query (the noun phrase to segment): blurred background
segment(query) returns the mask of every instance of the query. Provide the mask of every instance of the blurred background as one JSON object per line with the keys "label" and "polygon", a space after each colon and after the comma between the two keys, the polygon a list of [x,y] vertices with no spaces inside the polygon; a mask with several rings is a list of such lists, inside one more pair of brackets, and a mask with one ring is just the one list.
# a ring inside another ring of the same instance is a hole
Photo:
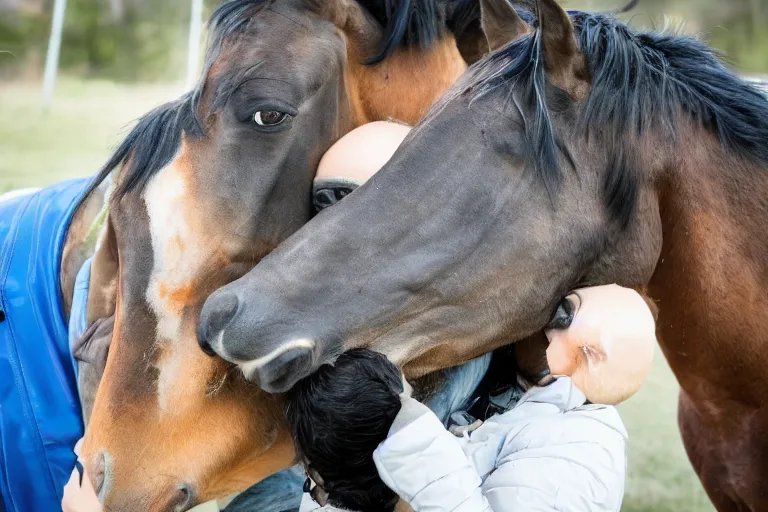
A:
{"label": "blurred background", "polygon": [[[0,193],[17,188],[46,185],[65,178],[94,174],[138,116],[159,104],[178,96],[184,91],[191,10],[189,0],[69,0],[64,21],[59,73],[50,108],[43,108],[42,79],[53,10],[53,0],[0,0]],[[629,511],[713,511],[683,451],[676,423],[677,384],[659,352],[654,370],[644,389],[621,409],[630,434],[630,473],[624,510]],[[624,17],[635,26],[648,28],[677,27],[688,33],[697,34],[724,53],[726,60],[743,74],[760,78],[768,73],[768,0],[641,0],[636,9]],[[624,2],[600,0],[561,1],[566,8],[590,10],[614,9]],[[219,0],[205,0],[202,16],[206,19]]]}
{"label": "blurred background", "polygon": [[[54,179],[93,173],[129,123],[152,106],[175,97],[183,92],[187,71],[188,39],[191,13],[190,0],[68,0],[64,20],[59,72],[49,113],[44,118],[41,84],[52,19],[54,0],[0,0],[0,193],[18,187],[45,184]],[[723,52],[729,62],[743,73],[751,75],[768,74],[768,8],[768,0],[640,0],[639,5],[624,17],[638,27],[658,28],[670,25],[701,36]],[[613,9],[629,0],[561,0],[568,8],[594,10]],[[203,4],[202,18],[206,19],[220,0],[200,0]]]}
{"label": "blurred background", "polygon": [[[61,62],[62,70],[72,75],[129,82],[152,82],[178,80],[186,62],[186,40],[190,9],[190,0],[69,0],[67,7]],[[665,16],[675,24],[684,22],[687,31],[703,35],[716,47],[724,51],[732,63],[747,72],[768,72],[768,30],[768,1],[759,0],[641,0],[638,7],[628,15],[637,26],[658,26]],[[0,79],[39,78],[46,50],[52,11],[53,0],[0,0],[0,49],[7,52],[0,59]],[[561,2],[569,8],[610,9],[627,0],[572,0]],[[220,0],[205,0],[206,15]]]}

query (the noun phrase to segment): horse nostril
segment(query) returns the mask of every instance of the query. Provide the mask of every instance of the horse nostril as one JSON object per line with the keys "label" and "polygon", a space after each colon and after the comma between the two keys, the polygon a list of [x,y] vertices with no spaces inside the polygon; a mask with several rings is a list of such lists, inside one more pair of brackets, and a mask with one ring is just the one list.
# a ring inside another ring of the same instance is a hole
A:
{"label": "horse nostril", "polygon": [[198,338],[198,342],[201,349],[206,355],[211,356],[216,356],[216,354],[213,350],[208,341],[205,340],[201,338]]}
{"label": "horse nostril", "polygon": [[236,315],[239,307],[239,298],[233,293],[225,292],[223,293],[215,293],[206,301],[202,309],[198,325],[198,342],[202,350],[210,356],[217,355],[212,344],[222,333]]}
{"label": "horse nostril", "polygon": [[195,490],[193,486],[187,482],[182,482],[177,487],[179,493],[176,504],[174,508],[174,512],[184,512],[196,505],[197,499]]}

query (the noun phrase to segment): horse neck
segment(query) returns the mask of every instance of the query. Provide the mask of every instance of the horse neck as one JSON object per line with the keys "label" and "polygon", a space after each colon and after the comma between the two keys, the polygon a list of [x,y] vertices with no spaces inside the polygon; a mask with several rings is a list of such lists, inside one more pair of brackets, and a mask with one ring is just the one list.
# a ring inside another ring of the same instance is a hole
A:
{"label": "horse neck", "polygon": [[350,51],[349,63],[346,75],[347,88],[350,93],[351,108],[358,126],[373,121],[394,119],[412,125],[424,117],[429,109],[458,78],[468,67],[460,54],[454,37],[449,33],[426,49],[420,48],[401,48],[380,63],[373,65],[362,64],[363,58]]}
{"label": "horse neck", "polygon": [[760,404],[767,399],[764,394],[768,381],[765,370],[768,360],[765,344],[768,340],[768,238],[765,229],[768,220],[768,165],[761,166],[724,151],[715,137],[702,130],[681,136],[676,165],[658,183],[659,204],[663,231],[662,252],[648,291],[658,304],[660,344],[683,389],[694,398],[739,400],[747,403]]}

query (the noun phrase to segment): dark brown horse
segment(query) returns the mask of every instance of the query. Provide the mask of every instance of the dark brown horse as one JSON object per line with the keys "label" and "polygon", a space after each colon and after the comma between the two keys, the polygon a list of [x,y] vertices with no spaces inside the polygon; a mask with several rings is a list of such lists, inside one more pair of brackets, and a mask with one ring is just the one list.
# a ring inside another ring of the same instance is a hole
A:
{"label": "dark brown horse", "polygon": [[[339,137],[364,122],[393,118],[414,124],[467,67],[448,28],[453,2],[411,1],[396,5],[383,0],[228,0],[213,14],[205,71],[193,92],[148,114],[127,137],[96,181],[112,176],[115,187],[108,206],[108,219],[95,253],[90,286],[88,322],[102,322],[93,332],[109,335],[109,322],[114,322],[107,364],[97,393],[84,444],[84,458],[105,506],[110,511],[184,510],[201,501],[230,495],[293,463],[293,450],[278,400],[242,379],[225,361],[209,358],[199,350],[195,330],[204,299],[214,290],[239,277],[311,217],[311,183],[321,154]],[[82,262],[84,234],[100,209],[99,196],[94,195],[76,215],[65,252],[64,292],[71,296],[72,278]]]}
{"label": "dark brown horse", "polygon": [[768,373],[768,230],[768,101],[762,93],[722,65],[710,48],[694,39],[674,34],[635,32],[609,15],[564,12],[553,0],[537,0],[535,29],[531,34],[509,9],[505,37],[490,46],[501,48],[472,68],[414,130],[389,163],[370,182],[303,228],[243,278],[210,296],[203,310],[200,333],[219,355],[240,365],[246,376],[272,391],[281,391],[348,348],[367,346],[380,350],[404,365],[411,378],[462,361],[533,334],[546,324],[561,297],[577,286],[613,283],[645,288],[659,307],[658,325],[662,347],[682,387],[679,421],[688,455],[718,510],[768,510]]}

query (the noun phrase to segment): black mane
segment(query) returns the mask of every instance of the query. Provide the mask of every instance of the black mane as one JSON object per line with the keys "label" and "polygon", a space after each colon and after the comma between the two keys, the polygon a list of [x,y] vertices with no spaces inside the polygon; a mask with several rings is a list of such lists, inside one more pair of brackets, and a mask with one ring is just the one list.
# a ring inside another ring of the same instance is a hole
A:
{"label": "black mane", "polygon": [[380,62],[401,46],[427,48],[447,30],[458,36],[469,28],[473,23],[479,23],[480,17],[479,0],[356,0],[366,8],[385,29],[385,37],[379,53],[368,60],[371,64]]}
{"label": "black mane", "polygon": [[[122,165],[129,164],[125,175],[112,195],[115,200],[134,190],[141,190],[154,175],[171,161],[179,149],[183,134],[192,137],[200,137],[205,135],[204,123],[200,117],[199,106],[205,80],[211,68],[218,58],[225,41],[245,31],[254,14],[274,0],[225,0],[213,13],[208,23],[210,33],[203,74],[194,90],[177,100],[161,106],[143,116],[95,177],[90,190],[95,189],[105,178]],[[412,46],[429,47],[442,33],[447,18],[465,23],[470,16],[479,16],[479,10],[472,7],[479,0],[356,0],[364,7],[386,28],[386,37],[380,54],[372,58],[370,63],[375,63],[387,57],[400,46]],[[214,110],[222,105],[220,101],[214,101]]]}
{"label": "black mane", "polygon": [[[660,32],[636,32],[611,15],[576,12],[570,12],[580,49],[585,54],[591,77],[589,96],[578,106],[573,130],[605,141],[610,159],[602,190],[608,212],[625,228],[634,212],[639,175],[631,135],[660,129],[668,130],[671,138],[677,138],[677,114],[682,112],[715,134],[727,152],[768,165],[768,97],[754,85],[744,81],[722,63],[713,49],[692,37]],[[554,133],[550,104],[557,105],[563,100],[563,92],[548,86],[544,68],[539,29],[496,52],[477,67],[473,86],[480,95],[503,86],[516,86],[508,89],[531,122],[526,123],[526,135],[535,149],[532,164],[540,174],[551,195],[555,193],[562,179],[559,156],[572,164],[568,150]]]}
{"label": "black mane", "polygon": [[385,29],[384,41],[380,49],[380,53],[370,58],[368,62],[373,64],[382,61],[401,45],[416,45],[427,47],[441,35],[444,25],[444,19],[442,10],[439,5],[439,0],[358,0]]}

